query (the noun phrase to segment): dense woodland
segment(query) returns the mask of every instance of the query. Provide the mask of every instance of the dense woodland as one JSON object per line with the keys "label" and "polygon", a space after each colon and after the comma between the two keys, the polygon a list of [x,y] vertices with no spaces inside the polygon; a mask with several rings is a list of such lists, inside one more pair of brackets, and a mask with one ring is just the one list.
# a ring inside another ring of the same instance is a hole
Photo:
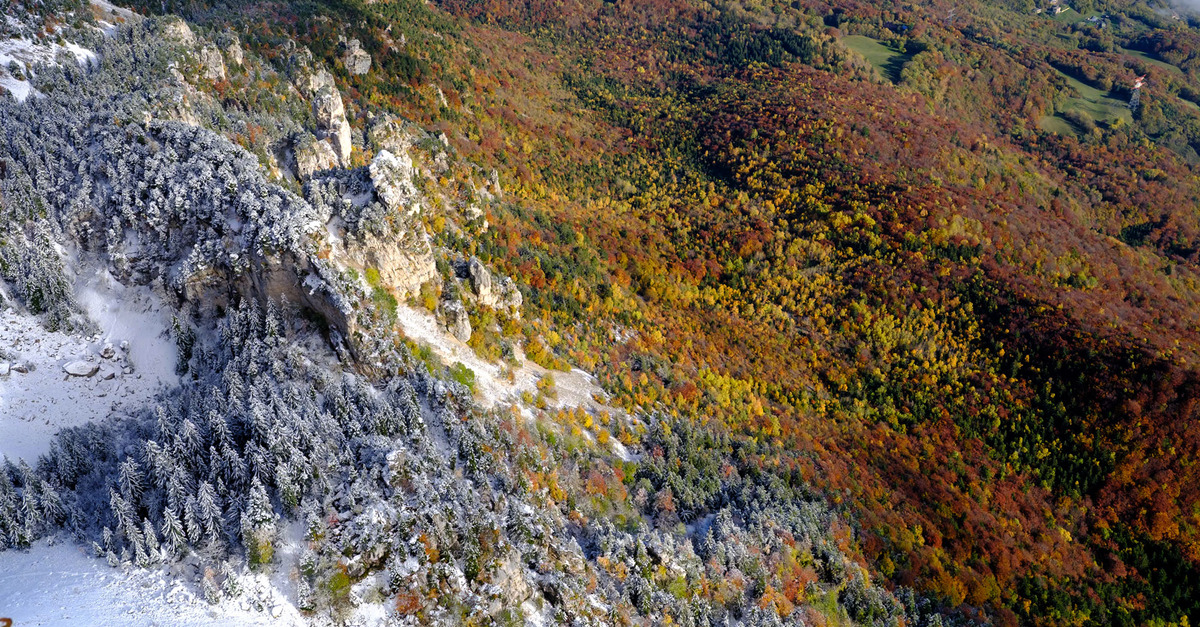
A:
{"label": "dense woodland", "polygon": [[[1165,5],[1119,0],[1078,2],[1057,16],[1042,2],[559,2],[488,0],[268,3],[144,2],[141,11],[181,13],[215,38],[234,31],[257,60],[216,83],[194,82],[212,108],[199,116],[251,171],[310,115],[280,93],[303,45],[334,74],[356,134],[355,163],[368,164],[374,148],[362,135],[379,115],[400,115],[428,134],[414,158],[441,170],[422,184],[436,207],[422,217],[441,255],[475,255],[515,279],[525,296],[522,319],[473,310],[473,348],[500,359],[515,340],[535,362],[593,370],[631,420],[550,412],[536,434],[511,417],[478,416],[450,432],[476,488],[439,482],[443,502],[471,503],[483,493],[528,494],[556,505],[546,529],[577,544],[586,566],[620,602],[604,620],[714,622],[725,619],[894,624],[1189,624],[1200,610],[1200,319],[1200,21]],[[108,530],[78,529],[116,562],[150,536],[139,528],[181,528],[192,545],[232,540],[250,551],[275,516],[340,506],[342,484],[387,492],[377,444],[354,445],[354,460],[312,449],[319,476],[304,479],[251,460],[241,485],[218,487],[205,478],[218,460],[275,451],[251,420],[230,417],[230,456],[198,390],[175,402],[214,453],[186,468],[197,494],[176,497],[151,453],[177,439],[184,421],[141,426],[145,458],[106,457],[93,472],[55,469],[55,455],[36,470],[10,468],[10,482],[73,489],[84,475],[163,477],[153,489],[127,478],[104,503],[49,498],[106,511]],[[386,350],[418,373],[394,382],[369,369],[360,374],[390,392],[384,424],[337,412],[363,398],[349,382],[311,381],[289,394],[327,399],[313,410],[322,447],[367,436],[413,438],[412,391],[468,414],[431,390],[440,371],[398,345]],[[50,324],[77,324],[54,279],[53,261],[0,246],[0,272]],[[226,322],[225,347],[195,359],[199,382],[228,366],[230,343],[262,341],[264,311],[239,310]],[[10,120],[37,127],[33,113],[5,103],[6,149],[37,190],[71,185],[43,179]],[[255,174],[287,215],[327,211],[311,186]],[[442,546],[461,564],[493,549],[480,529],[454,533],[444,533],[422,550],[433,565]],[[369,73],[352,76],[338,59],[348,38],[357,38],[373,60]],[[196,514],[209,492],[240,514],[221,527]],[[621,461],[588,444],[593,434],[643,452],[637,461]],[[501,535],[527,556],[539,535],[510,523]],[[264,228],[270,245],[303,249],[303,238]],[[493,171],[504,191],[481,201],[477,191]],[[1124,107],[1141,75],[1148,77],[1136,110]],[[395,587],[397,608],[427,608]],[[330,547],[318,572],[332,573],[340,547]],[[22,242],[57,236],[31,223]],[[384,336],[387,318],[368,314],[367,327]],[[362,478],[328,479],[348,467],[367,468]],[[170,142],[182,132],[169,125],[152,132]],[[463,216],[481,204],[488,227]],[[238,396],[227,380],[213,393]]]}

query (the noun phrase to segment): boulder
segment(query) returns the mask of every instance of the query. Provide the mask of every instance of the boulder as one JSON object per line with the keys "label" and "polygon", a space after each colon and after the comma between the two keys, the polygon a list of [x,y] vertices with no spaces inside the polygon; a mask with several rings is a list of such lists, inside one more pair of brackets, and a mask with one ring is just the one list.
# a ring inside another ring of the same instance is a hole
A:
{"label": "boulder", "polygon": [[321,138],[329,138],[333,144],[334,150],[343,166],[348,165],[351,151],[351,130],[345,115],[344,105],[340,95],[337,91],[327,87],[322,87],[313,100],[313,112]]}
{"label": "boulder", "polygon": [[64,371],[71,376],[84,377],[90,377],[94,375],[98,372],[99,368],[98,364],[80,360],[67,363],[64,367]]}
{"label": "boulder", "polygon": [[343,65],[349,74],[354,75],[362,75],[367,73],[371,66],[372,58],[366,51],[361,48],[361,42],[357,39],[351,39],[345,46],[341,59]]}
{"label": "boulder", "polygon": [[211,43],[203,47],[198,56],[201,67],[201,73],[204,78],[211,81],[217,81],[224,80],[226,76],[226,69],[223,57],[219,48]]}
{"label": "boulder", "polygon": [[444,320],[448,332],[461,341],[466,342],[471,338],[472,330],[468,314],[465,308],[461,302],[456,300],[448,300],[441,303],[441,314]]}
{"label": "boulder", "polygon": [[6,363],[0,363],[0,377],[5,377],[9,375],[10,371],[10,364]]}

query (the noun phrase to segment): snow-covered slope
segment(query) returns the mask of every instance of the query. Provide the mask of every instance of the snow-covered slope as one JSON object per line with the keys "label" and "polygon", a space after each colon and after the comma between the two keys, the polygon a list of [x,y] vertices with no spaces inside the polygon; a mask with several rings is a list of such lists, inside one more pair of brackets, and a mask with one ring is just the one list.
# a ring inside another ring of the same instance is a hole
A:
{"label": "snow-covered slope", "polygon": [[[271,590],[266,588],[261,595],[247,595],[240,599],[211,604],[178,578],[161,569],[113,568],[87,554],[84,549],[72,543],[50,543],[42,540],[25,552],[7,551],[0,554],[0,615],[13,620],[13,624],[22,627],[46,626],[87,627],[118,625],[129,627],[180,627],[220,625],[306,625],[294,607],[282,598],[271,599]],[[255,587],[256,581],[246,581],[247,587]]]}
{"label": "snow-covered slope", "polygon": [[[8,90],[17,100],[22,101],[35,92],[28,79],[30,74],[35,73],[37,64],[52,64],[58,62],[61,53],[74,58],[77,63],[86,66],[96,59],[95,52],[69,42],[61,45],[52,41],[43,43],[24,38],[14,38],[0,41],[0,86]],[[18,71],[14,76],[13,67]]]}
{"label": "snow-covered slope", "polygon": [[[175,373],[176,349],[167,332],[168,321],[159,303],[147,288],[126,288],[106,274],[90,278],[79,291],[79,299],[101,332],[87,338],[44,330],[37,318],[10,308],[0,313],[0,378],[0,456],[35,462],[38,455],[46,451],[58,430],[115,415],[146,405],[160,390],[178,383]],[[90,375],[71,375],[65,370],[69,365],[80,372],[95,372]]]}

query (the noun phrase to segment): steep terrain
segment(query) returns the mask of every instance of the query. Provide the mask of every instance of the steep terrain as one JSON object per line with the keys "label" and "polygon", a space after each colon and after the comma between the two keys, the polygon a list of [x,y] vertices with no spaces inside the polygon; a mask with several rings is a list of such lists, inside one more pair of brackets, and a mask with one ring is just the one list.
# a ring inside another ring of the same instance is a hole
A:
{"label": "steep terrain", "polygon": [[[67,5],[32,12],[54,37],[87,43],[93,63],[31,64],[26,97],[0,101],[4,237],[0,242],[4,305],[2,397],[5,463],[0,493],[0,566],[25,573],[20,597],[0,596],[17,624],[232,621],[333,623],[588,622],[658,621],[665,613],[710,623],[733,612],[780,616],[746,602],[694,603],[685,592],[705,572],[704,555],[757,568],[761,546],[784,545],[825,605],[805,611],[838,615],[860,606],[887,616],[921,610],[876,586],[842,548],[848,530],[808,488],[765,477],[731,484],[731,505],[703,524],[658,530],[626,506],[622,476],[639,468],[639,456],[611,434],[637,432],[675,452],[680,445],[667,416],[633,415],[608,406],[593,378],[512,331],[524,307],[519,286],[469,254],[428,235],[428,226],[461,238],[488,229],[482,210],[454,205],[462,195],[487,204],[504,194],[495,176],[480,171],[478,189],[446,175],[465,166],[444,139],[392,116],[378,116],[357,137],[349,131],[339,87],[302,46],[277,68],[241,48],[233,34],[200,35],[179,18],[136,18],[107,6]],[[255,106],[242,106],[215,93],[230,75],[256,75],[236,92]],[[680,421],[682,434],[714,448],[731,446]],[[666,575],[682,586],[672,593],[649,583]],[[315,150],[320,166],[302,167],[301,150]],[[42,538],[81,543],[90,557]],[[369,160],[345,144],[369,141]]]}
{"label": "steep terrain", "polygon": [[[0,567],[31,568],[77,542],[122,581],[141,581],[187,607],[168,611],[187,623],[201,600],[230,622],[277,617],[321,624],[1188,624],[1200,616],[1200,287],[1200,33],[1186,9],[1134,0],[1027,2],[555,2],[494,0],[138,3],[126,8],[67,0],[9,5],[0,50],[0,214],[0,449]],[[103,614],[104,580],[89,579],[81,602]],[[61,607],[30,601],[24,620],[52,623]],[[47,576],[37,600],[68,584]]]}

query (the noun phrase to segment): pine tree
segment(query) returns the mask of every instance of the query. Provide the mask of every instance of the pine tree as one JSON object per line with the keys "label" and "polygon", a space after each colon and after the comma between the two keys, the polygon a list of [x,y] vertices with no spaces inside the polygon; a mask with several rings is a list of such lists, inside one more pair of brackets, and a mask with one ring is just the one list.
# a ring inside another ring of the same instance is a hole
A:
{"label": "pine tree", "polygon": [[160,545],[158,538],[152,523],[149,518],[143,518],[142,535],[145,541],[148,553],[153,563],[159,561]]}
{"label": "pine tree", "polygon": [[120,487],[122,496],[131,504],[135,504],[139,502],[144,486],[143,476],[138,463],[132,458],[126,458],[119,466],[118,482]]}
{"label": "pine tree", "polygon": [[202,481],[197,497],[197,514],[210,541],[214,542],[220,539],[222,529],[221,510],[217,502],[218,497],[211,484]]}
{"label": "pine tree", "polygon": [[160,528],[164,552],[167,556],[176,557],[182,554],[187,542],[187,538],[182,524],[174,508],[168,507],[163,513],[163,519]]}
{"label": "pine tree", "polygon": [[252,481],[248,504],[241,520],[242,538],[248,553],[248,559],[252,565],[267,564],[273,557],[275,537],[278,517],[274,510],[264,487],[256,477]]}

